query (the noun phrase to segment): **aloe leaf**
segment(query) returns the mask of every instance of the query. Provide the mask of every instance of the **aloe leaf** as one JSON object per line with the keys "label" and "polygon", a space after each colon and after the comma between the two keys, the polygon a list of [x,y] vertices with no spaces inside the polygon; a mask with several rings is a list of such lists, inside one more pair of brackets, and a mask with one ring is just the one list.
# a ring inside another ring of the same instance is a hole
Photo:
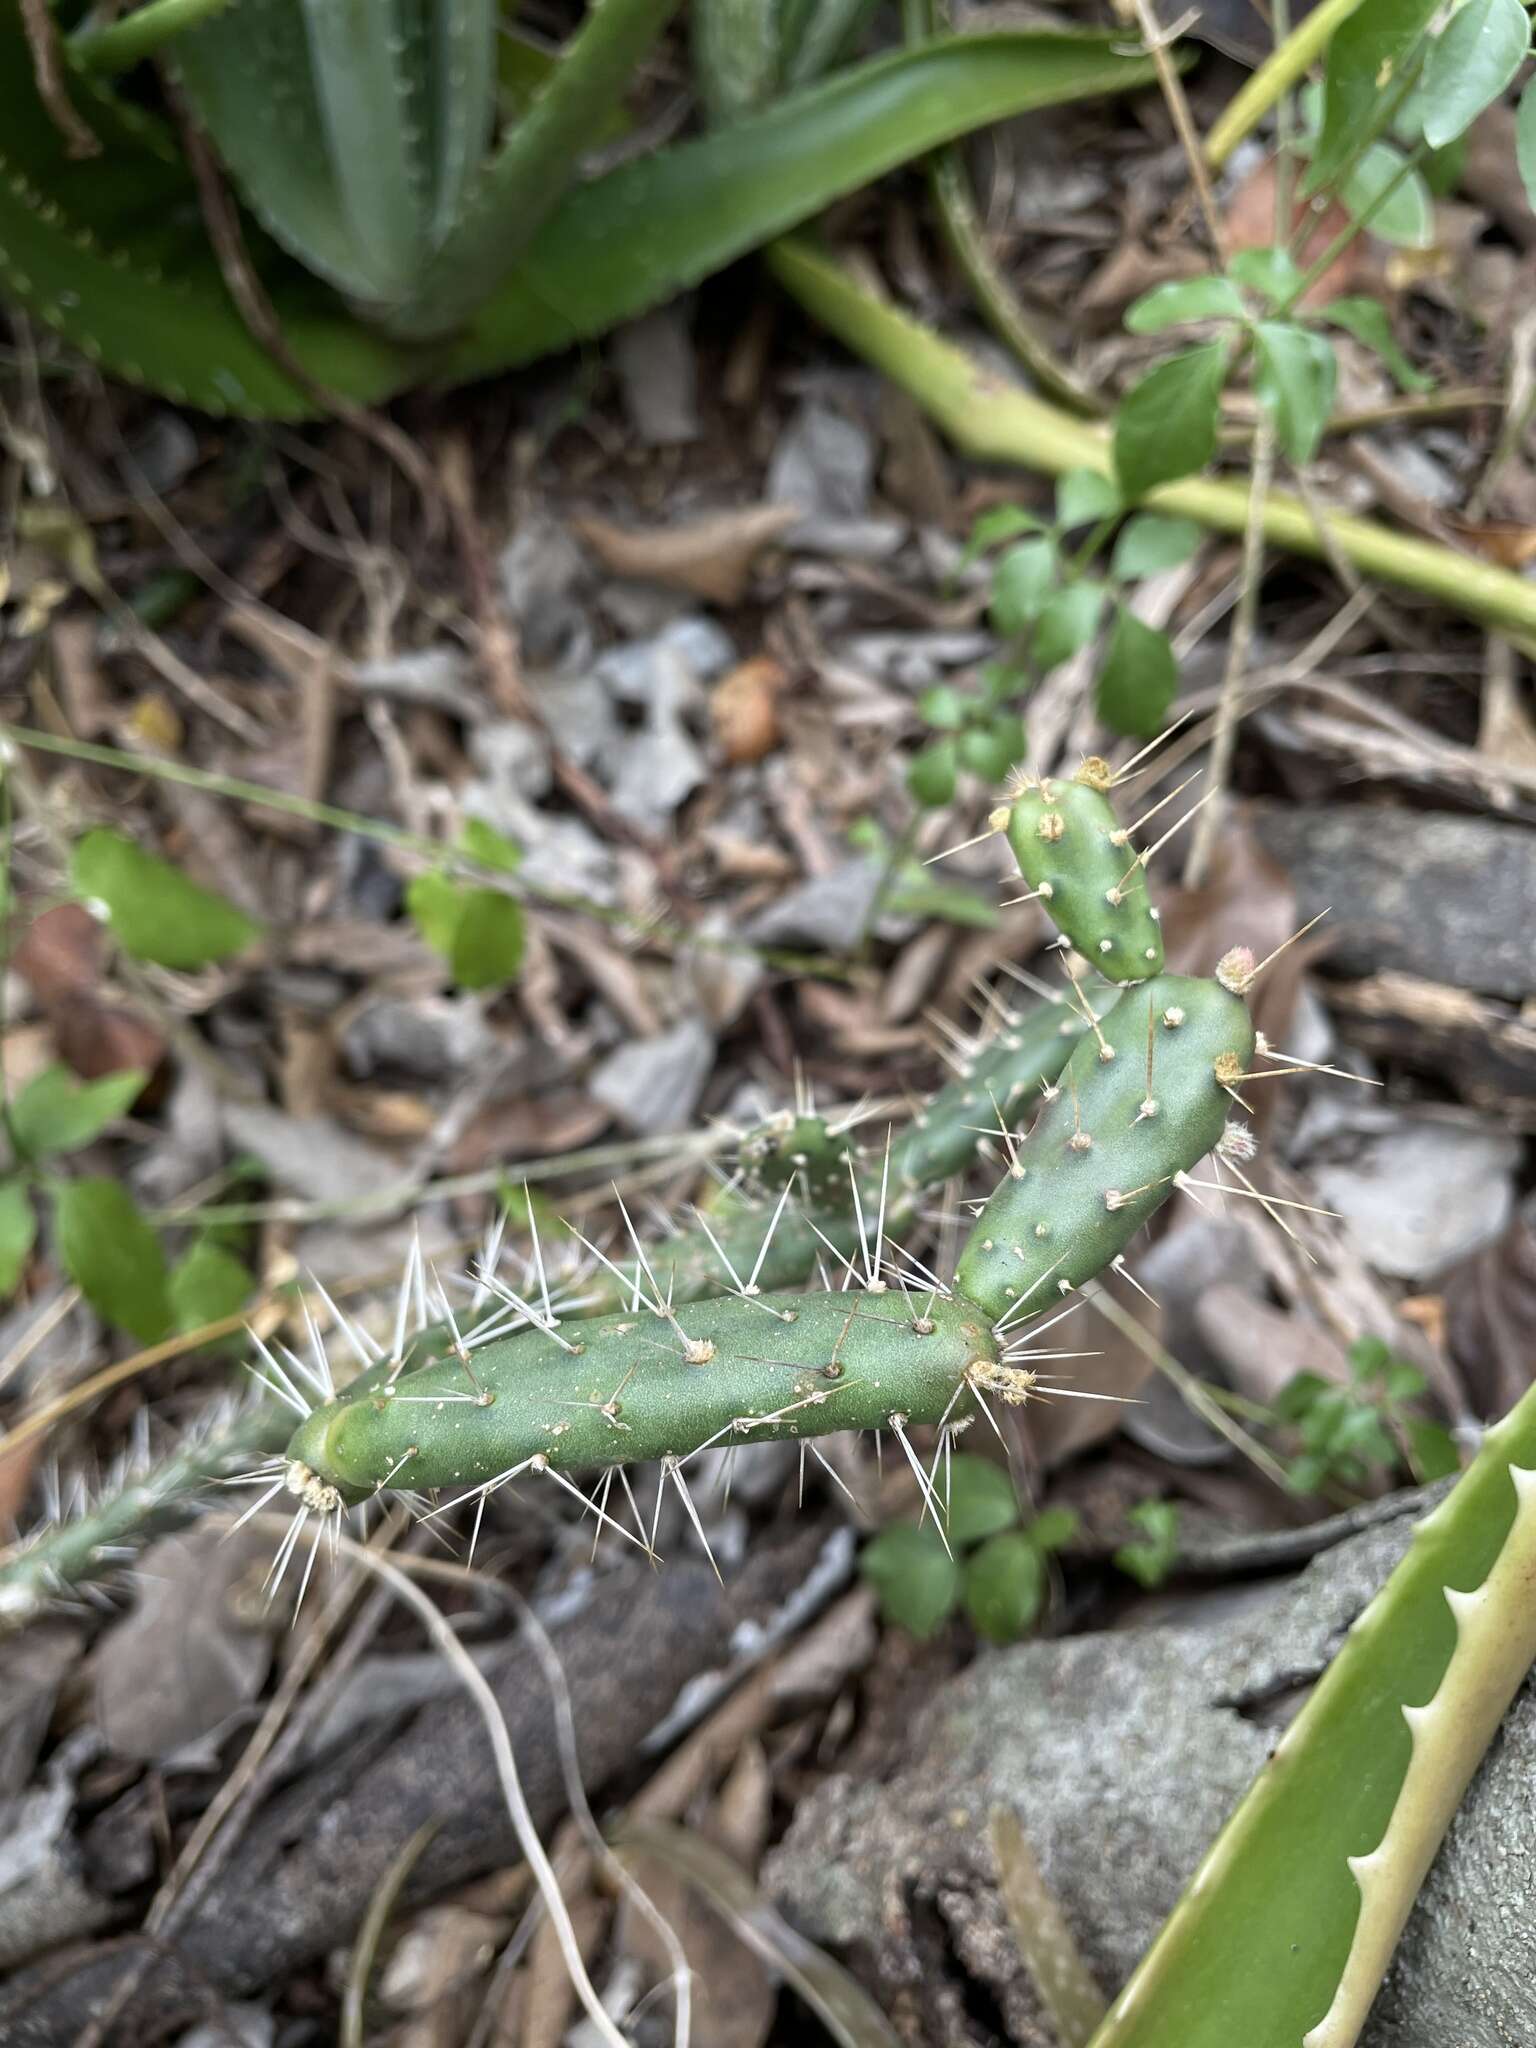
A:
{"label": "aloe leaf", "polygon": [[640,63],[675,10],[678,0],[598,0],[541,92],[512,128],[496,154],[482,165],[474,185],[433,258],[415,278],[408,299],[386,323],[398,334],[419,339],[441,336],[458,328],[506,274],[542,223],[556,210],[596,129],[622,97]]}
{"label": "aloe leaf", "polygon": [[[74,86],[104,153],[73,161],[36,93],[18,11],[0,8],[0,294],[29,311],[114,375],[211,412],[297,418],[317,410],[249,333],[229,298],[204,234],[194,189],[184,167],[154,124],[101,89]],[[374,335],[344,315],[325,289],[252,236],[253,254],[282,313],[287,341],[313,378],[356,399],[375,400],[405,386],[420,374],[420,359]]]}
{"label": "aloe leaf", "polygon": [[694,0],[690,10],[691,49],[695,77],[702,102],[712,123],[725,125],[764,103],[776,89],[780,75],[781,0]]}
{"label": "aloe leaf", "polygon": [[[282,319],[287,348],[315,381],[357,402],[376,403],[413,384],[465,382],[597,335],[692,284],[889,169],[994,119],[1150,82],[1150,60],[1118,54],[1112,36],[1023,30],[955,38],[899,51],[849,69],[726,130],[618,168],[567,196],[517,268],[447,350],[413,351],[350,320],[323,289],[254,235],[251,254]],[[125,122],[91,117],[109,150],[86,163],[71,163],[35,93],[17,15],[0,10],[0,292],[27,307],[113,374],[212,411],[296,419],[318,410],[247,332],[230,302],[203,236],[191,183],[180,166],[141,147]]]}
{"label": "aloe leaf", "polygon": [[400,299],[418,276],[427,248],[425,177],[420,155],[425,117],[408,115],[407,75],[421,71],[430,25],[419,11],[412,35],[412,0],[243,0],[177,41],[173,59],[183,88],[251,210],[274,237],[319,276],[362,304]]}
{"label": "aloe leaf", "polygon": [[1134,88],[1154,79],[1150,58],[1125,55],[1112,35],[1019,29],[953,37],[891,53],[847,69],[728,128],[622,166],[572,193],[540,233],[517,270],[478,313],[448,356],[448,376],[457,382],[523,362],[597,334],[695,283],[873,179],[969,131],[1029,110]]}
{"label": "aloe leaf", "polygon": [[498,18],[495,0],[454,0],[450,5],[434,4],[434,0],[415,0],[415,5],[431,5],[436,49],[432,74],[434,90],[429,108],[433,205],[431,228],[434,246],[442,242],[461,213],[493,133],[496,111]]}

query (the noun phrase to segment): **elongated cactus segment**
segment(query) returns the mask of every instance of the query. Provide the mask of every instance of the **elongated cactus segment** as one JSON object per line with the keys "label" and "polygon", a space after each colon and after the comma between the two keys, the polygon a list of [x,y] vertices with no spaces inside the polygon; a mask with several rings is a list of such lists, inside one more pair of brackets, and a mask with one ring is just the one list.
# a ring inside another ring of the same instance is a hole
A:
{"label": "elongated cactus segment", "polygon": [[983,1316],[968,1302],[882,1291],[727,1298],[668,1310],[652,1304],[614,1316],[523,1332],[411,1372],[388,1388],[317,1411],[291,1438],[291,1488],[319,1511],[368,1497],[386,1485],[428,1490],[483,1487],[529,1467],[559,1471],[686,1457],[708,1444],[812,1437],[839,1431],[958,1421],[972,1412],[971,1375],[996,1376],[1002,1353]]}
{"label": "elongated cactus segment", "polygon": [[1105,793],[1109,774],[1101,762],[1089,761],[1073,780],[1027,778],[1017,791],[1008,814],[1007,838],[1021,871],[1066,939],[1109,980],[1121,983],[1141,981],[1162,971],[1164,952],[1158,915],[1149,898],[1144,864]]}
{"label": "elongated cactus segment", "polygon": [[1008,1020],[995,1038],[964,1062],[964,1070],[917,1113],[892,1150],[892,1187],[905,1192],[934,1186],[968,1169],[977,1154],[979,1134],[1018,1114],[1039,1088],[1055,1081],[1087,1027],[1086,1019],[1066,1001],[1043,1003],[1022,1018]]}
{"label": "elongated cactus segment", "polygon": [[757,1188],[777,1193],[786,1186],[795,1185],[812,1206],[844,1210],[850,1205],[853,1193],[848,1164],[854,1148],[847,1131],[812,1113],[786,1112],[768,1120],[742,1142],[740,1157]]}
{"label": "elongated cactus segment", "polygon": [[1243,1001],[1213,981],[1164,975],[1123,993],[1094,1030],[1081,1040],[1004,1178],[983,1211],[957,1265],[957,1287],[996,1319],[1025,1302],[1042,1307],[1052,1294],[1080,1286],[1110,1263],[1173,1190],[1177,1176],[1190,1170],[1222,1140],[1233,1087],[1254,1053],[1254,1029]]}
{"label": "elongated cactus segment", "polygon": [[1352,2048],[1428,1865],[1481,1756],[1536,1652],[1536,1389],[1493,1429],[1455,1488],[1418,1527],[1409,1551],[1364,1612],[1206,1858],[1146,1957],[1091,2040],[1097,2048]]}

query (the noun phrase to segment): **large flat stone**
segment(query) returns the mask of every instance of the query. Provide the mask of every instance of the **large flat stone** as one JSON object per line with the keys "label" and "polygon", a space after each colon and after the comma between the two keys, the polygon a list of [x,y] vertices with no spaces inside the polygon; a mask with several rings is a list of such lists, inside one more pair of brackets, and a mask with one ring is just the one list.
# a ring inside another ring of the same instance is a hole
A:
{"label": "large flat stone", "polygon": [[1301,807],[1266,803],[1253,806],[1253,822],[1266,849],[1289,871],[1297,889],[1299,921],[1330,911],[1322,929],[1332,940],[1326,966],[1339,974],[1368,975],[1388,969],[1519,1002],[1536,990],[1536,832],[1513,823],[1376,805]]}

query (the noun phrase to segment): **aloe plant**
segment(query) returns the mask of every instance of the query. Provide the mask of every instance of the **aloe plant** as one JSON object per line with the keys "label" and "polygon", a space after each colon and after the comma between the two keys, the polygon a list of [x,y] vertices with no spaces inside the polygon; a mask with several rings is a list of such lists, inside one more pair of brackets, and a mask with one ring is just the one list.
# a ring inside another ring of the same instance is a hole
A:
{"label": "aloe plant", "polygon": [[[496,133],[486,46],[495,19],[488,0],[235,0],[223,9],[160,0],[79,41],[70,87],[102,150],[77,161],[37,94],[18,12],[0,16],[0,291],[115,375],[211,411],[296,419],[320,410],[318,391],[369,404],[421,383],[452,384],[514,366],[603,332],[718,270],[849,192],[944,141],[1022,111],[1142,85],[1152,68],[1108,36],[1025,29],[949,38],[875,58],[801,85],[826,59],[821,12],[797,28],[784,92],[725,129],[637,157],[582,183],[578,161],[671,12],[671,0],[602,0],[518,114]],[[111,84],[111,64],[151,43],[209,129],[252,218],[246,238],[255,273],[274,307],[298,381],[244,327],[202,228],[195,187],[169,127]],[[163,41],[133,27],[152,12],[165,27]]]}

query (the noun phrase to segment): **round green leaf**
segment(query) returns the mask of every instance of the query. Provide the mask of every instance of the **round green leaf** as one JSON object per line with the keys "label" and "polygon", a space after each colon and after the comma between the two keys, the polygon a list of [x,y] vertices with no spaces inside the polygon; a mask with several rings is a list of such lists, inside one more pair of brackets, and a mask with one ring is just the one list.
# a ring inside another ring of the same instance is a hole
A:
{"label": "round green leaf", "polygon": [[938,808],[951,801],[955,795],[957,772],[955,744],[952,739],[946,738],[931,744],[918,753],[909,764],[906,777],[909,790],[918,803],[930,808]]}
{"label": "round green leaf", "polygon": [[143,1088],[147,1076],[142,1070],[130,1069],[91,1081],[79,1081],[67,1067],[55,1064],[42,1072],[20,1092],[12,1105],[10,1119],[12,1134],[20,1152],[33,1161],[79,1150],[129,1109]]}
{"label": "round green leaf", "polygon": [[990,725],[969,727],[958,737],[957,752],[959,764],[972,774],[989,783],[1000,783],[1021,756],[1022,748],[1014,746],[1011,732],[1000,733]]}
{"label": "round green leaf", "polygon": [[939,684],[924,691],[917,700],[918,713],[925,723],[935,730],[950,732],[958,731],[965,723],[973,702],[951,685]]}
{"label": "round green leaf", "polygon": [[1260,322],[1254,331],[1257,362],[1254,387],[1256,397],[1270,414],[1280,446],[1298,467],[1311,459],[1319,443],[1333,405],[1337,368],[1333,346],[1326,336],[1288,322]]}
{"label": "round green leaf", "polygon": [[1114,732],[1131,737],[1154,737],[1163,727],[1179,681],[1177,663],[1166,634],[1147,625],[1123,606],[1117,608],[1116,619],[1097,685],[1097,709],[1100,719]]}
{"label": "round green leaf", "polygon": [[948,1509],[946,1531],[952,1549],[957,1551],[970,1547],[1003,1530],[1016,1526],[1019,1520],[1019,1505],[1012,1477],[1003,1467],[977,1455],[957,1453],[950,1459]]}
{"label": "round green leaf", "polygon": [[1466,0],[1431,46],[1422,84],[1424,140],[1433,148],[1441,148],[1463,134],[1480,112],[1499,98],[1515,78],[1531,46],[1530,20],[1519,0]]}
{"label": "round green leaf", "polygon": [[522,865],[522,848],[481,818],[470,817],[465,820],[462,835],[463,851],[483,867],[505,872],[514,872]]}
{"label": "round green leaf", "polygon": [[1112,479],[1093,469],[1078,469],[1065,473],[1057,483],[1055,498],[1057,524],[1065,532],[1112,517],[1121,509],[1119,494]]}
{"label": "round green leaf", "polygon": [[1228,272],[1234,281],[1257,293],[1272,304],[1288,298],[1301,282],[1302,272],[1288,250],[1283,245],[1239,250],[1229,259]]}
{"label": "round green leaf", "polygon": [[1149,514],[1137,514],[1125,523],[1117,537],[1111,565],[1111,575],[1122,581],[1138,580],[1179,565],[1196,551],[1204,535],[1197,523],[1188,519]]}
{"label": "round green leaf", "polygon": [[1054,545],[1048,538],[1039,537],[1013,545],[998,559],[994,569],[990,611],[991,622],[998,633],[1009,637],[1024,632],[1036,617],[1055,579],[1056,557]]}
{"label": "round green leaf", "polygon": [[259,935],[260,927],[223,897],[200,886],[175,867],[116,832],[101,827],[87,833],[75,846],[71,863],[72,886],[80,897],[103,904],[114,936],[134,957],[174,969],[193,970],[238,953]]}
{"label": "round green leaf", "polygon": [[503,986],[515,980],[521,966],[525,937],[525,921],[522,907],[515,899],[496,889],[477,888],[465,890],[450,956],[450,968],[454,982],[462,989],[476,991]]}
{"label": "round green leaf", "polygon": [[1220,395],[1228,361],[1225,344],[1211,341],[1180,353],[1155,366],[1124,396],[1114,424],[1114,461],[1121,486],[1128,497],[1139,498],[1155,486],[1202,469],[1214,454],[1217,438]]}
{"label": "round green leaf", "polygon": [[1075,1509],[1058,1507],[1042,1511],[1030,1525],[1027,1533],[1037,1548],[1045,1553],[1059,1549],[1075,1539],[1081,1526],[1081,1518]]}
{"label": "round green leaf", "polygon": [[884,1617],[923,1640],[933,1635],[952,1611],[960,1592],[960,1570],[933,1528],[898,1525],[884,1531],[865,1546],[860,1558],[861,1573],[877,1591]]}
{"label": "round green leaf", "polygon": [[0,1183],[0,1298],[8,1298],[18,1285],[36,1236],[36,1218],[27,1188],[20,1179],[12,1179]]}
{"label": "round green leaf", "polygon": [[1433,208],[1427,187],[1416,170],[1408,169],[1405,155],[1390,143],[1376,142],[1340,177],[1338,197],[1354,219],[1367,225],[1370,233],[1391,245],[1416,248],[1431,248],[1434,239]]}
{"label": "round green leaf", "polygon": [[1104,586],[1085,580],[1069,585],[1055,593],[1042,609],[1031,645],[1032,656],[1039,673],[1045,674],[1076,653],[1091,640],[1097,628],[1105,599]]}
{"label": "round green leaf", "polygon": [[993,1536],[970,1559],[965,1571],[964,1602],[978,1632],[993,1643],[1014,1642],[1034,1624],[1043,1604],[1046,1576],[1042,1554],[1023,1531],[1010,1531]]}
{"label": "round green leaf", "polygon": [[167,1334],[173,1322],[165,1259],[157,1236],[119,1183],[101,1177],[68,1181],[58,1190],[54,1224],[60,1257],[69,1275],[104,1319],[125,1329],[142,1344],[152,1344]]}
{"label": "round green leaf", "polygon": [[174,1266],[169,1277],[169,1297],[177,1330],[190,1331],[236,1314],[250,1298],[255,1288],[254,1276],[240,1259],[209,1240],[196,1245]]}
{"label": "round green leaf", "polygon": [[1219,318],[1244,319],[1246,312],[1240,293],[1226,277],[1212,275],[1163,283],[1133,302],[1124,316],[1124,326],[1134,334],[1151,335],[1177,325]]}

